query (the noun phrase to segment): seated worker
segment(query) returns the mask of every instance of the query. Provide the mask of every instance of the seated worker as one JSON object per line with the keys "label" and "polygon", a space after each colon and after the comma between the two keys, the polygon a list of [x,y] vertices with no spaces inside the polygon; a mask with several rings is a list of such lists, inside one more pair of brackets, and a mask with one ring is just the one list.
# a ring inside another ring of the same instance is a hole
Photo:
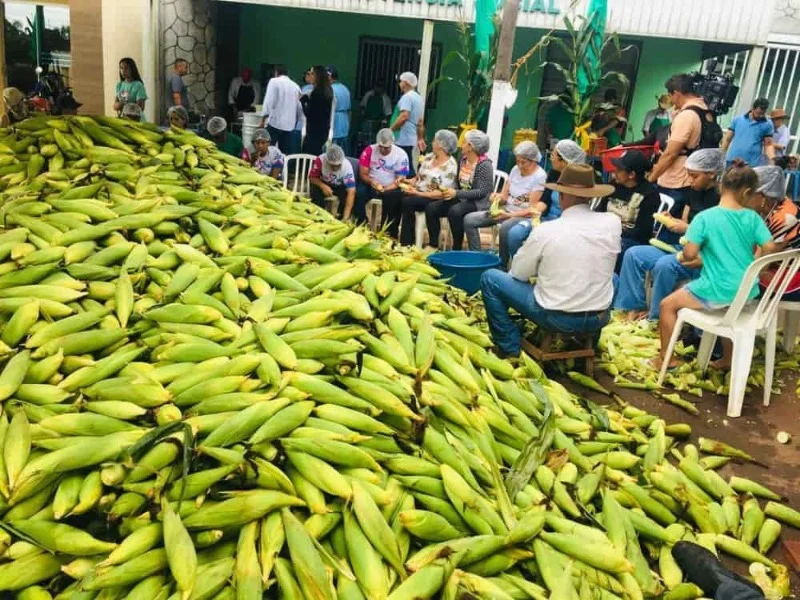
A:
{"label": "seated worker", "polygon": [[[685,308],[710,311],[723,309],[730,306],[738,292],[745,273],[755,258],[754,249],[759,249],[762,256],[777,251],[768,227],[757,213],[749,208],[759,184],[758,174],[748,166],[730,168],[721,179],[721,196],[719,205],[702,212],[693,220],[686,233],[686,244],[678,257],[681,264],[691,268],[700,267],[700,276],[661,300],[659,323],[661,343],[660,357],[652,361],[652,367],[661,369],[676,324],[679,310]],[[713,366],[724,369],[730,366],[732,342],[722,339],[723,359]],[[747,298],[754,299],[758,296],[758,284],[754,282]],[[669,367],[677,367],[679,361],[673,355]]]}
{"label": "seated worker", "polygon": [[241,159],[245,151],[242,139],[239,136],[227,131],[228,124],[224,118],[217,116],[212,118],[208,121],[207,130],[209,134],[219,150]]}
{"label": "seated worker", "polygon": [[[586,155],[583,149],[572,140],[560,140],[551,152],[551,168],[547,175],[546,183],[556,183],[560,177],[562,170],[571,164],[584,164],[586,160]],[[500,248],[500,254],[509,258],[500,266],[506,268],[509,260],[513,257],[530,234],[532,227],[532,220],[524,220],[513,225],[507,234],[505,246]],[[536,207],[541,214],[540,221],[549,221],[558,218],[562,212],[559,201],[559,193],[546,187]]]}
{"label": "seated worker", "polygon": [[[521,349],[521,332],[508,313],[512,308],[544,329],[567,333],[585,333],[598,331],[608,323],[610,314],[609,308],[614,294],[613,269],[620,249],[621,229],[620,219],[612,215],[592,212],[589,207],[592,198],[606,196],[614,192],[611,185],[595,185],[593,169],[587,165],[569,165],[563,172],[557,184],[547,184],[560,193],[563,211],[562,218],[539,225],[513,259],[509,273],[496,269],[487,270],[481,278],[481,288],[491,334],[499,352],[507,356],[517,356]],[[537,278],[535,285],[530,283],[532,276]]]}
{"label": "seated worker", "polygon": [[402,202],[404,195],[399,185],[409,174],[409,163],[408,156],[402,148],[395,144],[394,135],[391,129],[385,128],[379,131],[376,137],[376,143],[365,148],[359,159],[360,175],[355,212],[356,221],[366,222],[366,202],[377,197],[382,200],[382,225],[388,224],[388,234],[396,239],[399,231]]}
{"label": "seated worker", "polygon": [[617,261],[615,271],[619,272],[625,251],[635,246],[646,245],[653,236],[654,215],[660,206],[660,195],[655,185],[646,180],[646,175],[652,166],[643,153],[632,149],[612,161],[615,167],[614,175],[615,181],[614,192],[611,196],[601,199],[595,210],[599,212],[609,212],[618,216],[622,223],[622,249]]}
{"label": "seated worker", "polygon": [[167,113],[167,124],[173,128],[182,130],[187,128],[190,118],[187,110],[182,106],[172,106]]}
{"label": "seated worker", "polygon": [[337,145],[331,144],[323,154],[314,159],[310,172],[311,200],[319,206],[324,206],[324,199],[336,195],[343,207],[343,220],[350,219],[355,202],[356,188],[356,181],[352,165],[345,157],[343,149]]}
{"label": "seated worker", "polygon": [[[619,278],[619,285],[614,303],[614,309],[628,311],[627,319],[638,320],[645,317],[653,321],[658,321],[661,300],[673,292],[679,281],[697,278],[700,273],[699,269],[679,263],[675,255],[650,245],[631,247],[623,257]],[[715,206],[719,203],[718,179],[724,168],[724,155],[720,149],[704,149],[693,152],[687,159],[686,167],[691,183],[681,218],[667,228],[681,237],[688,228],[690,222],[702,211]],[[648,313],[645,286],[646,273],[651,273],[652,281],[651,303]]]}
{"label": "seated worker", "polygon": [[[776,245],[777,251],[783,251],[800,247],[800,221],[798,217],[799,210],[797,205],[789,198],[784,197],[785,183],[785,176],[783,170],[776,166],[762,166],[754,169],[759,179],[759,186],[749,207],[757,211],[764,219]],[[782,300],[796,302],[800,301],[800,274],[796,274],[790,281]],[[774,270],[767,270],[761,273],[760,284],[762,290],[766,289],[774,276]]]}
{"label": "seated worker", "polygon": [[431,202],[443,199],[445,190],[454,188],[458,169],[457,163],[453,155],[458,149],[458,139],[454,133],[445,129],[436,132],[431,146],[432,150],[422,161],[418,168],[416,176],[401,183],[401,187],[406,195],[402,202],[401,233],[400,241],[402,245],[411,246],[415,241],[415,225],[416,213],[424,211]]}
{"label": "seated worker", "polygon": [[470,250],[477,251],[481,249],[479,228],[499,224],[499,243],[501,264],[506,264],[510,258],[504,253],[508,233],[515,224],[530,219],[534,212],[541,213],[547,207],[540,203],[547,177],[546,172],[538,165],[542,155],[537,145],[530,141],[522,141],[514,149],[516,164],[512,169],[501,191],[491,195],[491,201],[499,204],[501,210],[495,216],[489,211],[479,211],[467,214],[464,220],[465,232]]}
{"label": "seated worker", "polygon": [[276,179],[280,179],[284,165],[284,156],[277,147],[271,144],[271,137],[267,129],[263,128],[259,128],[254,131],[252,137],[252,142],[255,149],[250,158],[252,167],[264,175],[268,175]]}
{"label": "seated worker", "polygon": [[141,122],[143,117],[142,109],[138,104],[132,103],[127,103],[121,108],[120,116],[124,119],[136,122]]}

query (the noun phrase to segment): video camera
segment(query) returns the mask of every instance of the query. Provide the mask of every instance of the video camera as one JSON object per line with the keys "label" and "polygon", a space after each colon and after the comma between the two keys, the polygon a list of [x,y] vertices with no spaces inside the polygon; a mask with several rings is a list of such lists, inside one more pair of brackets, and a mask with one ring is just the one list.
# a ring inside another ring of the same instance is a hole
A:
{"label": "video camera", "polygon": [[733,75],[729,73],[716,73],[717,59],[710,59],[705,62],[705,73],[699,72],[693,73],[693,88],[695,93],[703,97],[708,108],[716,115],[722,115],[726,113],[734,106],[739,89],[733,82]]}

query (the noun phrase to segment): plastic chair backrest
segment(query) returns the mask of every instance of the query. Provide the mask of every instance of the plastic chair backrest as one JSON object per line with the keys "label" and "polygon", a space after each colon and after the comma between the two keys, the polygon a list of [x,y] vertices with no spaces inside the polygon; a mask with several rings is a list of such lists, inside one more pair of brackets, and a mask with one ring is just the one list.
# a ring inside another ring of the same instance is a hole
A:
{"label": "plastic chair backrest", "polygon": [[495,170],[494,175],[494,192],[499,193],[501,192],[509,176],[505,171]]}
{"label": "plastic chair backrest", "polygon": [[[671,212],[674,206],[675,201],[672,197],[666,194],[662,193],[660,195],[660,205],[657,214],[666,211]],[[663,224],[658,224],[658,226],[654,227],[654,237],[658,238],[664,226]]]}
{"label": "plastic chair backrest", "polygon": [[800,249],[796,249],[768,255],[757,259],[750,265],[745,273],[737,293],[731,305],[723,317],[723,325],[732,326],[749,300],[748,296],[752,287],[757,281],[762,270],[771,265],[777,265],[773,276],[769,284],[759,299],[754,313],[755,325],[756,329],[763,329],[775,315],[779,304],[791,280],[800,268]]}
{"label": "plastic chair backrest", "polygon": [[671,212],[675,204],[675,200],[670,196],[662,193],[660,197],[661,202],[659,207],[658,212],[662,212],[667,211]]}
{"label": "plastic chair backrest", "polygon": [[360,167],[358,159],[353,157],[346,157],[346,160],[351,164],[356,182],[360,182]]}
{"label": "plastic chair backrest", "polygon": [[282,177],[284,187],[288,188],[290,165],[294,162],[294,167],[291,171],[293,175],[293,186],[291,191],[296,194],[308,194],[310,188],[309,175],[315,156],[310,154],[293,154],[285,157]]}

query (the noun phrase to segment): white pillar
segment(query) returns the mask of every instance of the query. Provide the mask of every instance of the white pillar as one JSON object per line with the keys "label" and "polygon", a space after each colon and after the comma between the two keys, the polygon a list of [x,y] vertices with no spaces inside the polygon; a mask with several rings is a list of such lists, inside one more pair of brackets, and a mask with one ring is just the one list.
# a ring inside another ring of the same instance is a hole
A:
{"label": "white pillar", "polygon": [[502,136],[502,126],[507,100],[512,96],[512,86],[508,81],[494,80],[492,88],[491,100],[488,117],[487,131],[490,141],[489,157],[495,166],[497,166]]}
{"label": "white pillar", "polygon": [[[420,66],[418,76],[418,85],[417,90],[421,97],[422,101],[422,118],[424,119],[428,88],[428,82],[430,70],[434,29],[434,22],[430,20],[425,20],[423,24],[423,31],[420,55]],[[413,153],[413,161],[414,165],[419,165],[419,148],[414,148]]]}
{"label": "white pillar", "polygon": [[142,21],[142,37],[141,41],[142,67],[140,73],[143,79],[145,89],[149,91],[149,98],[145,106],[145,117],[148,122],[155,123],[158,116],[160,92],[156,84],[157,80],[156,75],[160,73],[157,61],[157,29],[154,25],[153,19],[157,16],[157,5],[154,9],[152,0],[147,0],[144,4],[141,17]]}
{"label": "white pillar", "polygon": [[735,114],[740,114],[750,109],[752,103],[756,97],[759,76],[765,51],[765,47],[761,46],[756,46],[750,51],[744,74],[742,78],[735,110]]}
{"label": "white pillar", "polygon": [[426,105],[431,60],[434,29],[434,21],[429,20],[425,20],[423,24],[423,30],[418,78],[418,92],[422,98],[423,108],[423,113]]}

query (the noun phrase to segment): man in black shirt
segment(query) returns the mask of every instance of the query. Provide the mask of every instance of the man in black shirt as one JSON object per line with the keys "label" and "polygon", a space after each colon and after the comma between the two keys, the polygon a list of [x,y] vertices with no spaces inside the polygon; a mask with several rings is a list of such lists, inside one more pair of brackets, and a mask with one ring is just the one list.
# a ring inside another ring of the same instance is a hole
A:
{"label": "man in black shirt", "polygon": [[601,199],[595,210],[599,212],[611,212],[620,218],[622,225],[621,251],[618,256],[615,272],[619,272],[625,252],[635,246],[647,244],[653,235],[653,215],[658,211],[660,204],[660,196],[656,186],[646,180],[646,174],[652,166],[643,153],[631,149],[617,159],[613,159],[615,183],[615,191],[611,196]]}
{"label": "man in black shirt", "polygon": [[[658,321],[661,300],[673,292],[679,282],[696,278],[700,273],[700,264],[681,264],[675,255],[648,245],[631,248],[624,256],[620,273],[619,288],[613,304],[614,309],[629,311],[629,319],[637,320],[646,316],[650,320]],[[717,205],[720,198],[717,181],[724,168],[724,155],[720,149],[701,149],[690,155],[686,163],[686,169],[691,182],[681,219],[675,219],[666,229],[678,236],[683,236],[688,228],[689,222],[701,211]],[[652,294],[648,313],[645,286],[645,279],[648,272],[652,275]]]}

